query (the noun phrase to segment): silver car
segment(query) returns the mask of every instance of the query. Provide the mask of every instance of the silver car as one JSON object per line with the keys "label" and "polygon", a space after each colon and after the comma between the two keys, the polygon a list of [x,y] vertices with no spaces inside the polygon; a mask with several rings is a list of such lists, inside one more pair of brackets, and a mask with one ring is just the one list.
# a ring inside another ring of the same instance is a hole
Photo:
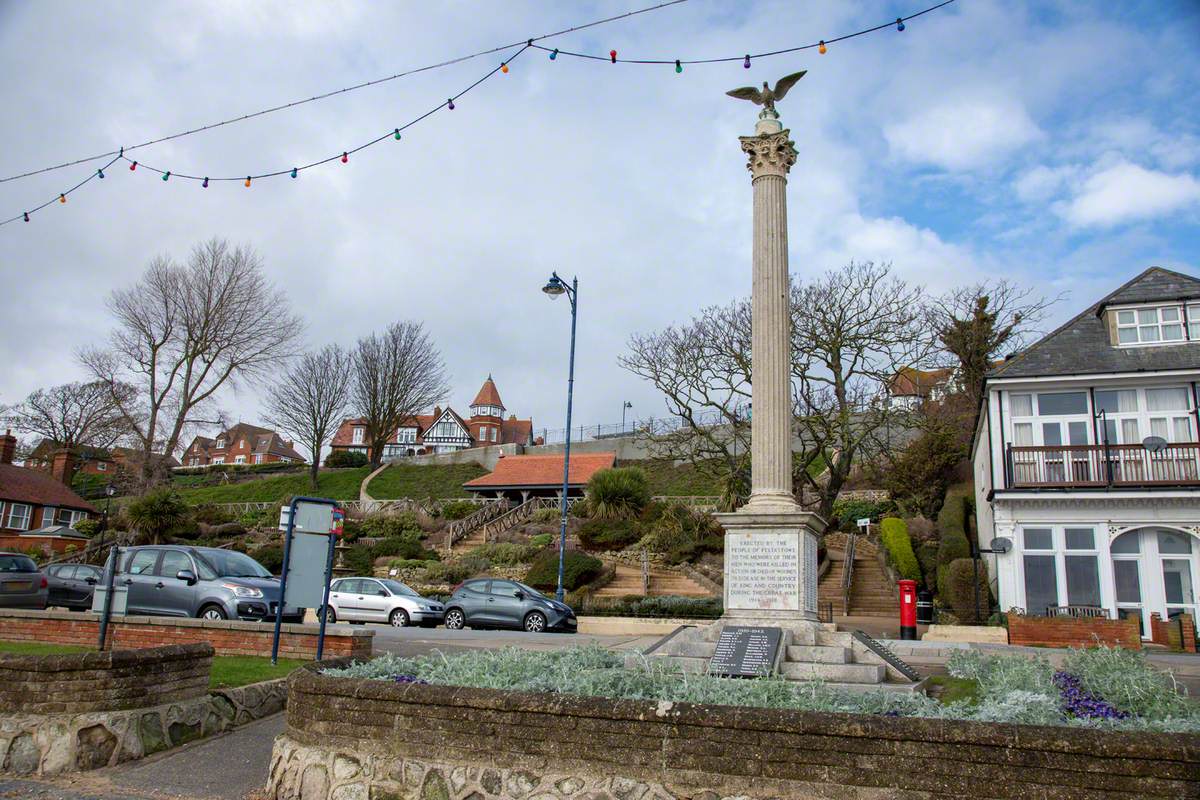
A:
{"label": "silver car", "polygon": [[0,552],[0,607],[17,608],[46,609],[48,596],[48,580],[39,570],[35,562],[30,557],[20,553]]}
{"label": "silver car", "polygon": [[350,577],[336,580],[330,585],[329,606],[326,612],[327,622],[347,621],[356,623],[375,622],[385,622],[397,627],[405,627],[410,625],[435,626],[442,622],[444,611],[443,603],[425,598],[403,583],[390,579]]}

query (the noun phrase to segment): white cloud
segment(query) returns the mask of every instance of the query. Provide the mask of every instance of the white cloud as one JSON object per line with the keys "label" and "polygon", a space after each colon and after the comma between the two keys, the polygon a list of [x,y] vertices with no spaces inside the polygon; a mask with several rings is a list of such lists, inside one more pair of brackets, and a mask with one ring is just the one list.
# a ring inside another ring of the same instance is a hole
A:
{"label": "white cloud", "polygon": [[1043,202],[1057,195],[1077,173],[1078,169],[1073,166],[1048,167],[1044,165],[1040,165],[1026,171],[1017,178],[1014,184],[1014,188],[1018,197],[1025,202]]}
{"label": "white cloud", "polygon": [[1056,209],[1067,221],[1078,227],[1095,226],[1111,226],[1125,222],[1163,216],[1200,202],[1200,180],[1187,173],[1174,175],[1146,169],[1133,163],[1123,162],[1097,172],[1085,180],[1072,200],[1058,205]]}
{"label": "white cloud", "polygon": [[947,103],[923,110],[901,122],[885,125],[883,133],[893,153],[910,161],[931,164],[949,170],[969,170],[985,166],[1000,160],[1013,151],[1041,137],[1041,131],[1018,101],[1010,100],[968,100]]}

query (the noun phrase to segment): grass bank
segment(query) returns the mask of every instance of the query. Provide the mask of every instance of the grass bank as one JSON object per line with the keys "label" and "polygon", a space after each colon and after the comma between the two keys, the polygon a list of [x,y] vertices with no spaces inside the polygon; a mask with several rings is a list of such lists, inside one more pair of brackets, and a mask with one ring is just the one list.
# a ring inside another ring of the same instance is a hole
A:
{"label": "grass bank", "polygon": [[321,470],[318,477],[318,489],[312,491],[307,473],[277,475],[260,479],[222,485],[190,488],[179,488],[179,494],[188,504],[254,502],[273,502],[298,494],[307,495],[311,494],[341,500],[358,500],[360,484],[370,471],[368,467],[358,468]]}
{"label": "grass bank", "polygon": [[488,473],[486,469],[474,463],[431,465],[393,464],[373,479],[368,486],[368,492],[374,499],[385,500],[406,498],[417,499],[436,498],[458,498],[471,497],[470,493],[462,488],[463,483]]}

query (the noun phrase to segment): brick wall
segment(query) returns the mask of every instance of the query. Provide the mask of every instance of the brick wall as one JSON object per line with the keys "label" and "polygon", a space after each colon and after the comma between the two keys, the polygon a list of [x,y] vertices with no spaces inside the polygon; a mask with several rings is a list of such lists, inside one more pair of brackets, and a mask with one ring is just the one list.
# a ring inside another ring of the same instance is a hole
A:
{"label": "brick wall", "polygon": [[1197,652],[1195,623],[1191,615],[1183,614],[1175,620],[1163,620],[1159,613],[1153,612],[1150,617],[1151,639],[1154,643],[1168,647],[1174,650],[1181,650],[1187,652]]}
{"label": "brick wall", "polygon": [[[113,618],[108,631],[108,647],[134,649],[201,642],[210,643],[217,655],[270,656],[274,625],[268,623],[199,620],[162,617],[129,616]],[[0,639],[12,641],[28,641],[95,646],[98,638],[98,615],[86,613],[0,609]],[[346,629],[330,626],[326,633],[324,655],[328,657],[348,656],[367,658],[371,657],[373,630],[359,628]],[[319,626],[285,624],[281,626],[279,656],[293,658],[315,658]]]}
{"label": "brick wall", "polygon": [[1140,650],[1142,646],[1138,620],[1133,617],[1121,620],[1101,618],[1045,617],[1022,615],[1011,612],[1008,616],[1009,645],[1036,645],[1054,647],[1081,647],[1094,646],[1098,643]]}
{"label": "brick wall", "polygon": [[[286,736],[277,741],[269,788],[281,797],[297,796],[284,790],[303,781],[303,797],[410,796],[409,769],[414,761],[433,762],[443,774],[499,774],[488,796],[527,797],[531,784],[558,798],[550,786],[610,784],[646,782],[645,796],[688,797],[954,797],[1045,798],[1126,796],[1151,797],[1200,797],[1200,749],[1194,736],[1000,724],[609,699],[324,677],[311,664],[290,677]],[[350,757],[363,772],[309,768],[324,753],[329,764]],[[294,745],[309,751],[304,760],[281,759],[278,755]],[[321,791],[308,791],[324,773],[332,776]],[[359,781],[355,796],[334,782]]]}
{"label": "brick wall", "polygon": [[33,713],[75,713],[143,708],[207,696],[214,649],[207,642],[146,649],[52,655],[26,655],[0,654],[0,712]]}

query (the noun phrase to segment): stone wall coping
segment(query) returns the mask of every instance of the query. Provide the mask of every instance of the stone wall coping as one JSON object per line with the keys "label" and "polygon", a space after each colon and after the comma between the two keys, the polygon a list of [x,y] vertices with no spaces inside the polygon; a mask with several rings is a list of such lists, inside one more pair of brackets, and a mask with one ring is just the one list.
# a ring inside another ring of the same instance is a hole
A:
{"label": "stone wall coping", "polygon": [[[1060,726],[1035,726],[926,718],[899,718],[752,707],[708,705],[618,699],[550,693],[535,693],[438,685],[398,684],[380,680],[345,678],[322,675],[318,671],[334,664],[325,662],[303,666],[289,677],[289,708],[298,694],[352,697],[365,700],[503,711],[695,726],[701,728],[809,734],[947,744],[980,745],[1108,757],[1147,758],[1191,763],[1200,760],[1200,736],[1152,732],[1121,732]],[[304,720],[289,718],[289,726],[303,730]]]}
{"label": "stone wall coping", "polygon": [[[114,615],[110,621],[115,624],[158,625],[176,627],[251,631],[260,633],[273,631],[273,626],[269,623],[234,620],[214,621],[186,617],[129,615],[125,616]],[[0,609],[0,627],[4,618],[9,617],[60,620],[78,622],[98,622],[98,614],[91,612],[73,612],[20,609]],[[283,623],[281,627],[281,633],[319,635],[319,624]],[[355,627],[347,631],[338,630],[337,635],[355,638],[370,638],[374,636],[374,630]]]}
{"label": "stone wall coping", "polygon": [[205,642],[170,645],[140,649],[124,649],[95,652],[51,654],[0,654],[0,669],[15,670],[38,673],[75,672],[86,670],[106,670],[129,667],[136,667],[172,661],[211,658],[215,652],[212,645]]}

